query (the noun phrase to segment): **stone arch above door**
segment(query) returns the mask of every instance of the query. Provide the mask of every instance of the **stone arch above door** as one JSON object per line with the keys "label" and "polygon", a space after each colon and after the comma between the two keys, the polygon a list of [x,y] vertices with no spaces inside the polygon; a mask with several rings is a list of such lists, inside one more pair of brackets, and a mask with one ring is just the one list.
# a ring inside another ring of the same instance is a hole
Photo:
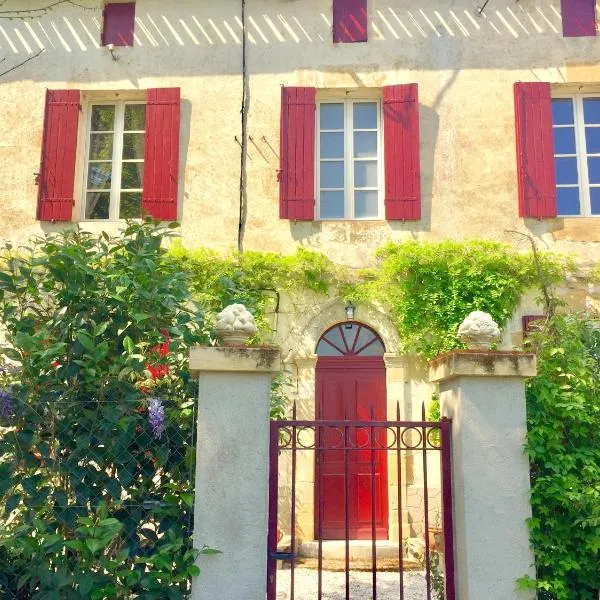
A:
{"label": "stone arch above door", "polygon": [[[290,315],[292,320],[284,338],[280,340],[283,355],[286,362],[301,362],[305,359],[316,358],[315,349],[322,334],[338,323],[346,321],[345,304],[342,300],[336,299],[307,308],[307,310]],[[356,320],[374,330],[381,339],[386,351],[386,355],[399,355],[400,340],[394,324],[392,318],[382,310],[370,306],[359,304],[356,308]]]}

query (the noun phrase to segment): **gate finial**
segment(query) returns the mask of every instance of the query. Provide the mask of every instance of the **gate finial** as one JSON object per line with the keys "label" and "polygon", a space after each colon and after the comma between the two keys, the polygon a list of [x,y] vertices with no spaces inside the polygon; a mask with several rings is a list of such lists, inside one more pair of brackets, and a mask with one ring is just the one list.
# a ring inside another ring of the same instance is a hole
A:
{"label": "gate finial", "polygon": [[458,333],[458,337],[462,342],[466,344],[468,349],[481,350],[489,350],[493,343],[498,342],[501,338],[501,334],[498,326],[490,314],[482,311],[472,311],[459,326]]}
{"label": "gate finial", "polygon": [[231,346],[242,345],[249,338],[257,333],[257,327],[253,316],[246,308],[243,304],[231,304],[222,310],[217,316],[216,331],[225,346]]}

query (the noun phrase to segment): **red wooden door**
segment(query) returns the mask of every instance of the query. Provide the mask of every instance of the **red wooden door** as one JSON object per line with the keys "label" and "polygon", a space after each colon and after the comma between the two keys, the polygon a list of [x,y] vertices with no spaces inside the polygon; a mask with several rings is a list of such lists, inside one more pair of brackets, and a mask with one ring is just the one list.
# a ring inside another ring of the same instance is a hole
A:
{"label": "red wooden door", "polygon": [[[346,428],[348,450],[344,451],[344,427],[320,428],[320,446],[325,449],[318,453],[318,462],[316,471],[315,530],[322,539],[346,539],[346,509],[348,513],[348,534],[350,539],[371,539],[373,519],[377,539],[388,539],[388,502],[386,450],[371,450],[371,434],[375,442],[374,447],[385,447],[385,430],[369,430],[370,420],[386,420],[386,400],[385,367],[383,359],[383,344],[372,330],[356,323],[338,325],[338,332],[330,330],[323,337],[317,349],[319,355],[316,371],[316,402],[317,421],[363,421],[365,426]],[[344,353],[328,351],[332,346],[330,340]],[[322,518],[319,524],[318,502],[322,508]]]}

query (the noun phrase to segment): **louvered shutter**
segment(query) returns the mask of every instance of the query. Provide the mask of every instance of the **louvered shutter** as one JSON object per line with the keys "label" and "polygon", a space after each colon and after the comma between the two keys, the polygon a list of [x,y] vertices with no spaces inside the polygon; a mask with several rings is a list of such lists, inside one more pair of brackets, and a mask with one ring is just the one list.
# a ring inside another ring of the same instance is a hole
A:
{"label": "louvered shutter", "polygon": [[103,28],[101,37],[102,45],[112,44],[115,46],[133,46],[134,42],[135,8],[135,2],[131,3],[117,3],[107,4],[103,11]]}
{"label": "louvered shutter", "polygon": [[519,199],[519,213],[520,217],[543,218],[555,217],[557,213],[553,143],[551,93],[550,83],[515,83],[514,88],[516,131],[518,185]]}
{"label": "louvered shutter", "polygon": [[342,43],[367,42],[368,38],[367,0],[333,0],[333,39],[334,43]]}
{"label": "louvered shutter", "polygon": [[546,315],[522,315],[522,326],[523,338],[527,337],[531,333],[540,329],[543,324],[542,322],[546,319]]}
{"label": "louvered shutter", "polygon": [[419,132],[418,90],[417,84],[386,86],[383,90],[384,154],[385,176],[385,212],[387,220],[419,220],[421,216],[420,155]]}
{"label": "louvered shutter", "polygon": [[561,14],[563,30],[563,37],[597,36],[596,19],[596,0],[561,0]]}
{"label": "louvered shutter", "polygon": [[46,98],[41,162],[39,178],[37,218],[43,221],[71,221],[74,201],[74,182],[79,112],[80,108],[80,90],[46,90]]}
{"label": "louvered shutter", "polygon": [[142,195],[142,209],[157,220],[171,221],[177,219],[180,115],[180,88],[157,88],[148,90],[147,95],[143,190]]}
{"label": "louvered shutter", "polygon": [[283,87],[281,95],[280,152],[280,217],[293,220],[313,220],[315,211],[315,147],[316,89],[307,87]]}

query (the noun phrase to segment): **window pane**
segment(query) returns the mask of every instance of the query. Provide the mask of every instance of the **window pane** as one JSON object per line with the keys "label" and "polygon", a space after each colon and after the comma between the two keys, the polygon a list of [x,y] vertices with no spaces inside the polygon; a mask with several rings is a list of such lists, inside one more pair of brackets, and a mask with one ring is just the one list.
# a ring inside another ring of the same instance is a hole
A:
{"label": "window pane", "polygon": [[372,218],[378,216],[378,191],[361,191],[355,190],[355,218]]}
{"label": "window pane", "polygon": [[557,215],[580,215],[579,190],[575,187],[571,187],[569,188],[557,188]]}
{"label": "window pane", "polygon": [[126,131],[137,130],[145,130],[145,118],[146,106],[143,104],[129,104],[125,106],[124,119],[124,128]]}
{"label": "window pane", "polygon": [[591,215],[600,215],[600,188],[596,187],[590,188],[591,208]]}
{"label": "window pane", "polygon": [[91,127],[92,131],[112,131],[114,127],[115,107],[113,106],[101,106],[97,105],[92,107]]}
{"label": "window pane", "polygon": [[556,184],[578,184],[577,159],[573,157],[574,158],[555,158],[556,172]]}
{"label": "window pane", "polygon": [[90,163],[88,169],[87,189],[109,189],[111,186],[112,163]]}
{"label": "window pane", "polygon": [[354,183],[355,187],[377,187],[378,183],[377,170],[377,161],[354,161],[354,167],[355,171],[354,176]]}
{"label": "window pane", "polygon": [[344,188],[344,163],[340,160],[335,162],[321,162],[320,169],[320,188]]}
{"label": "window pane", "polygon": [[139,218],[142,214],[142,192],[122,192],[120,196],[119,217],[123,219],[130,218]]}
{"label": "window pane", "polygon": [[554,154],[576,154],[575,139],[575,128],[553,128],[554,144]]}
{"label": "window pane", "polygon": [[320,193],[320,218],[344,218],[344,191],[328,191]]}
{"label": "window pane", "polygon": [[359,353],[362,356],[380,356],[384,354],[385,350],[382,344],[379,340],[377,340]]}
{"label": "window pane", "polygon": [[367,103],[354,103],[353,108],[353,129],[377,129],[377,104],[373,102]]}
{"label": "window pane", "polygon": [[588,166],[589,184],[600,184],[600,157],[588,157]]}
{"label": "window pane", "polygon": [[552,99],[552,106],[553,124],[558,125],[573,124],[573,103],[571,99]]}
{"label": "window pane", "polygon": [[344,158],[344,135],[343,131],[338,133],[320,133],[320,158]]}
{"label": "window pane", "polygon": [[124,133],[123,138],[123,159],[144,159],[144,142],[145,134],[141,133]]}
{"label": "window pane", "polygon": [[354,132],[354,158],[376,157],[377,153],[377,132]]}
{"label": "window pane", "polygon": [[113,136],[112,132],[107,134],[90,134],[90,160],[112,160],[113,142]]}
{"label": "window pane", "polygon": [[585,132],[586,138],[586,149],[588,154],[596,154],[600,153],[600,127],[590,128],[592,127],[587,127]]}
{"label": "window pane", "polygon": [[142,188],[143,175],[144,163],[123,163],[122,168],[121,189],[138,189]]}
{"label": "window pane", "polygon": [[327,104],[320,104],[320,130],[329,129],[344,129],[344,104]]}
{"label": "window pane", "polygon": [[584,111],[584,120],[586,124],[600,124],[600,98],[594,98],[590,99],[583,99]]}
{"label": "window pane", "polygon": [[85,219],[109,219],[110,192],[88,192],[86,195],[86,200]]}

